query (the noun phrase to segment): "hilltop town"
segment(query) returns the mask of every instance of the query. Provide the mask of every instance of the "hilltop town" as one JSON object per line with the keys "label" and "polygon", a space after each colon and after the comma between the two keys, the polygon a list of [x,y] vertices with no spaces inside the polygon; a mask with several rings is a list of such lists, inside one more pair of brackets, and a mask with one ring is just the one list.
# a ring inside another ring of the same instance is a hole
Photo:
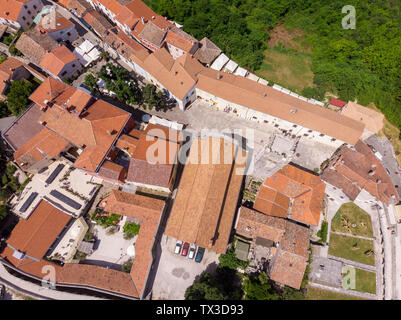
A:
{"label": "hilltop town", "polygon": [[156,13],[140,0],[0,0],[0,86],[1,130],[0,283],[9,291],[37,299],[82,300],[93,299],[167,300],[198,299],[317,299],[322,296],[344,299],[401,300],[401,172],[393,146],[381,133],[386,120],[382,113],[353,102],[332,98],[326,102],[304,97],[277,84],[271,83],[240,66],[208,38],[197,39],[183,30],[183,26]]}

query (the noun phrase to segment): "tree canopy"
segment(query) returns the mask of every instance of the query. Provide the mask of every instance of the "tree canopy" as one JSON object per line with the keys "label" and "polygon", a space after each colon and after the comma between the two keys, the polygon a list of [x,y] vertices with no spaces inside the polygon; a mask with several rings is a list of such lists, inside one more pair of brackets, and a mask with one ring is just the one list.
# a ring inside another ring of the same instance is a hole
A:
{"label": "tree canopy", "polygon": [[[286,27],[301,29],[306,37],[306,42],[312,47],[312,70],[314,74],[314,86],[306,88],[302,93],[306,96],[323,99],[325,93],[333,93],[343,100],[357,100],[362,106],[374,102],[389,120],[401,128],[400,106],[401,102],[401,22],[401,3],[397,0],[340,0],[336,1],[316,0],[145,0],[156,12],[182,24],[185,30],[199,40],[206,36],[217,45],[230,57],[242,66],[254,71],[259,69],[263,61],[266,42],[269,38],[269,32],[280,23],[285,23]],[[347,15],[341,12],[344,5],[353,5],[356,10],[356,29],[343,29],[341,21]]]}
{"label": "tree canopy", "polygon": [[27,108],[30,103],[29,98],[34,89],[34,87],[32,83],[21,80],[17,80],[19,81],[14,81],[10,83],[9,91],[7,94],[7,104],[9,109],[12,113],[17,116],[21,114]]}

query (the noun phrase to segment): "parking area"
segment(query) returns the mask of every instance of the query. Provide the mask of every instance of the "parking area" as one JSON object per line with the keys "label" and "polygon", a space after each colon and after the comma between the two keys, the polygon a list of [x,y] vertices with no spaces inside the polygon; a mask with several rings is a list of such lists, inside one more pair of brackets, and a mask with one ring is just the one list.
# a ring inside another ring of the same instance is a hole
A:
{"label": "parking area", "polygon": [[334,287],[340,288],[342,285],[342,268],[343,266],[341,262],[334,260],[316,256],[314,256],[311,265],[311,270],[309,279],[314,282],[317,283]]}
{"label": "parking area", "polygon": [[185,290],[193,283],[196,277],[200,275],[203,271],[207,271],[213,273],[218,263],[218,255],[212,251],[206,250],[202,260],[199,264],[193,260],[183,256],[174,254],[174,251],[177,240],[163,235],[161,242],[161,254],[158,268],[153,286],[153,299],[163,300],[165,299],[176,300],[180,300],[184,299]]}

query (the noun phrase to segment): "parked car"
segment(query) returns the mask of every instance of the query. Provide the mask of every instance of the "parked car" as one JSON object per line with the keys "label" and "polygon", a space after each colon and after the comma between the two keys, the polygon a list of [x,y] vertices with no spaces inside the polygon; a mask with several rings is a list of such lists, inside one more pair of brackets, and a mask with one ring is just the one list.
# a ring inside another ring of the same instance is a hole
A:
{"label": "parked car", "polygon": [[183,256],[187,256],[190,244],[187,242],[185,243],[184,243],[181,255]]}
{"label": "parked car", "polygon": [[198,247],[198,249],[195,259],[196,262],[200,263],[202,260],[204,255],[205,249],[206,248]]}
{"label": "parked car", "polygon": [[6,290],[4,285],[0,285],[0,299],[3,299],[5,294],[5,292]]}
{"label": "parked car", "polygon": [[176,244],[176,246],[174,252],[175,254],[179,254],[181,250],[183,242],[182,244],[182,241],[178,240]]}
{"label": "parked car", "polygon": [[196,246],[195,245],[191,245],[189,249],[188,257],[189,259],[193,259],[195,255],[196,250]]}

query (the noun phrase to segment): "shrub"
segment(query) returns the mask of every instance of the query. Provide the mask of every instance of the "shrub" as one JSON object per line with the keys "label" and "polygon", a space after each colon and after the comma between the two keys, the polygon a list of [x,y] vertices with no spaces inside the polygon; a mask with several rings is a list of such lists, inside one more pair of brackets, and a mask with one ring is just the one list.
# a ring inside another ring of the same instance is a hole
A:
{"label": "shrub", "polygon": [[121,267],[121,271],[126,273],[130,273],[132,266],[133,262],[132,259],[130,259],[123,263]]}
{"label": "shrub", "polygon": [[139,233],[140,225],[135,223],[126,223],[123,228],[124,234],[125,239],[130,239],[132,238]]}
{"label": "shrub", "polygon": [[226,254],[223,254],[219,256],[219,258],[220,266],[235,270],[238,268],[244,269],[248,266],[249,262],[247,261],[243,261],[237,258],[235,253],[234,244],[228,251]]}
{"label": "shrub", "polygon": [[317,236],[320,238],[320,242],[324,244],[327,240],[328,230],[328,223],[327,221],[323,221],[321,227],[321,229],[317,232]]}

